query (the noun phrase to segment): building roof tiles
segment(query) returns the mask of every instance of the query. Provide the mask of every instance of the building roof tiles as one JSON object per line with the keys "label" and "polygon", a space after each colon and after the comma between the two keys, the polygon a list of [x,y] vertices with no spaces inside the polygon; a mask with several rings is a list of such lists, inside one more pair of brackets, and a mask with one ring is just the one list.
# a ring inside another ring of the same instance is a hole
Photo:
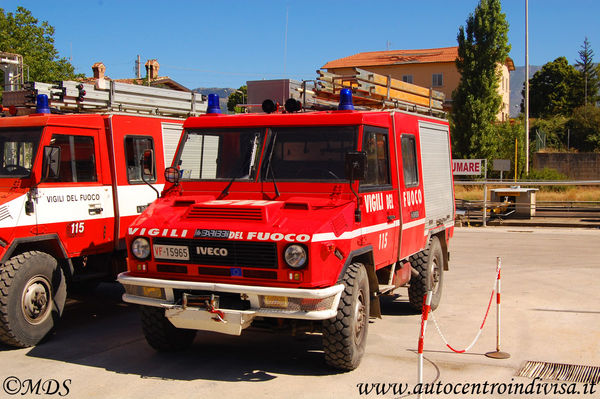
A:
{"label": "building roof tiles", "polygon": [[458,47],[452,47],[429,49],[405,50],[396,50],[369,52],[358,53],[353,55],[329,62],[323,66],[324,69],[363,66],[394,65],[401,64],[447,62],[454,62],[458,55]]}
{"label": "building roof tiles", "polygon": [[[368,52],[357,53],[353,55],[328,62],[321,68],[328,69],[351,67],[382,66],[409,64],[438,63],[454,63],[458,55],[458,46],[428,49],[402,50],[395,50]],[[514,70],[514,62],[507,56],[506,63],[508,66],[509,70]]]}

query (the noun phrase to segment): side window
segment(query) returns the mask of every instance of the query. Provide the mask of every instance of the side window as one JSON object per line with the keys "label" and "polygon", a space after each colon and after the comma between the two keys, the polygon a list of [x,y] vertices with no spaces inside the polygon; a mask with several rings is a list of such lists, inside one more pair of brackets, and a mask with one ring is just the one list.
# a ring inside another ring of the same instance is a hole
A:
{"label": "side window", "polygon": [[388,142],[387,130],[385,129],[365,126],[363,136],[363,150],[367,155],[367,178],[361,184],[361,186],[382,186],[390,184]]}
{"label": "side window", "polygon": [[418,169],[416,151],[416,138],[412,135],[402,135],[401,142],[404,183],[406,188],[419,186]]}
{"label": "side window", "polygon": [[441,73],[437,73],[439,74],[433,74],[432,77],[432,86],[435,87],[439,87],[443,86],[443,74]]}
{"label": "side window", "polygon": [[[136,136],[127,136],[125,139],[125,156],[127,172],[127,178],[129,183],[143,183],[142,176],[142,172],[140,162],[144,151],[148,149],[154,150],[153,141],[152,137]],[[154,167],[154,175],[146,180],[152,182],[156,181],[156,167]]]}
{"label": "side window", "polygon": [[97,180],[94,141],[93,137],[89,136],[82,136],[54,134],[51,140],[51,145],[57,146],[61,148],[60,171],[60,176],[53,181],[66,182],[96,182]]}

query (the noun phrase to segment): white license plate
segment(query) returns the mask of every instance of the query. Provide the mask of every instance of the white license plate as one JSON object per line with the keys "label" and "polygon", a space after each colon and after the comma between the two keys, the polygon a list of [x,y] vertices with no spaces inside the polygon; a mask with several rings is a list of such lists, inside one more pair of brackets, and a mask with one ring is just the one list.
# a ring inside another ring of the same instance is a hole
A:
{"label": "white license plate", "polygon": [[189,250],[187,246],[161,245],[153,245],[153,251],[154,257],[158,259],[184,260],[189,260]]}

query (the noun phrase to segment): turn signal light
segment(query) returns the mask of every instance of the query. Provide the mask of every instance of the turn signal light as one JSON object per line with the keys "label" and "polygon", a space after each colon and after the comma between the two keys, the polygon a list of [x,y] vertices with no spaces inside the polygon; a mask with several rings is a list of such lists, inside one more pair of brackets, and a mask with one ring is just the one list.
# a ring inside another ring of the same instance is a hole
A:
{"label": "turn signal light", "polygon": [[302,280],[302,272],[289,272],[288,275],[289,280],[292,281],[297,282],[301,282]]}

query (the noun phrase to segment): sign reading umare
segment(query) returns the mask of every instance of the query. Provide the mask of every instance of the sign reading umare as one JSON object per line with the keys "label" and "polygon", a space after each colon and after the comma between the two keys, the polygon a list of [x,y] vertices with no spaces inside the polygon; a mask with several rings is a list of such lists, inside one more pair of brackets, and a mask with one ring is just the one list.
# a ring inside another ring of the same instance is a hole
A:
{"label": "sign reading umare", "polygon": [[482,171],[482,159],[470,159],[472,160],[464,159],[453,159],[453,175],[481,175]]}

